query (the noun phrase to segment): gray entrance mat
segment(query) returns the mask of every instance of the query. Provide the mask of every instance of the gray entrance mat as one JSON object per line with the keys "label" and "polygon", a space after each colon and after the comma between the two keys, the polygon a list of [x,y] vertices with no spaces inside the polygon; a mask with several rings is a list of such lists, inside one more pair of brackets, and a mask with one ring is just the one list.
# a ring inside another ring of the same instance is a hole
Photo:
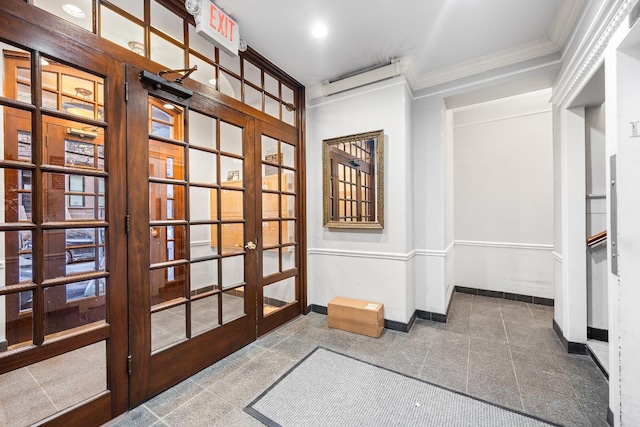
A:
{"label": "gray entrance mat", "polygon": [[549,422],[486,402],[398,373],[322,348],[318,347],[246,407],[245,411],[268,426],[281,426],[285,427],[302,426],[412,426],[527,427],[558,426]]}

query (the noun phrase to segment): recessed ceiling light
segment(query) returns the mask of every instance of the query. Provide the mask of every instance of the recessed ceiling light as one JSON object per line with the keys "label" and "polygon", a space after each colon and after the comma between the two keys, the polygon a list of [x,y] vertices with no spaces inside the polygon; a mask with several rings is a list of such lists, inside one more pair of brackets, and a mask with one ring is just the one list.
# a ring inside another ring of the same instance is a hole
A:
{"label": "recessed ceiling light", "polygon": [[328,30],[326,26],[322,23],[316,23],[312,29],[312,35],[316,38],[322,38],[326,36],[328,32]]}
{"label": "recessed ceiling light", "polygon": [[79,7],[75,5],[68,3],[70,4],[64,4],[62,7],[65,12],[71,16],[77,18],[85,18],[86,16],[85,12]]}
{"label": "recessed ceiling light", "polygon": [[216,78],[213,78],[209,80],[209,84],[214,87],[216,86],[217,80]]}
{"label": "recessed ceiling light", "polygon": [[171,110],[175,109],[175,106],[169,103],[165,103],[164,105],[164,109],[165,108],[169,110]]}
{"label": "recessed ceiling light", "polygon": [[131,51],[142,56],[146,55],[145,54],[144,44],[141,43],[136,41],[130,41],[129,40],[128,45]]}
{"label": "recessed ceiling light", "polygon": [[47,66],[51,64],[43,57],[41,57],[40,60],[40,62],[42,66]]}

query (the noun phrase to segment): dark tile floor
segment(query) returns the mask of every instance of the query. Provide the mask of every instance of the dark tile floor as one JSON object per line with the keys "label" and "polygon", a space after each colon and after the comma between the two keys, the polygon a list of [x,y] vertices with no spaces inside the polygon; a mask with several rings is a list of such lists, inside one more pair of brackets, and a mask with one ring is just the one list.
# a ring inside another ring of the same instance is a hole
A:
{"label": "dark tile floor", "polygon": [[567,426],[607,426],[608,382],[589,356],[568,355],[552,329],[553,308],[520,302],[456,293],[453,299],[449,323],[443,324],[418,319],[409,333],[386,330],[380,338],[371,338],[327,328],[326,316],[314,313],[302,316],[188,379],[110,423],[109,427],[132,426],[260,426],[259,422],[243,412],[243,408],[285,372],[318,345],[495,403],[522,411]]}

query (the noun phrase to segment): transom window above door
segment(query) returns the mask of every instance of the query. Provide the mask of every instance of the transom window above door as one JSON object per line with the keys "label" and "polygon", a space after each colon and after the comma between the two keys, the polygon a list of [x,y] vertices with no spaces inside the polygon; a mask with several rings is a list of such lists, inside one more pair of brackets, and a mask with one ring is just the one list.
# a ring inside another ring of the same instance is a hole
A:
{"label": "transom window above door", "polygon": [[[244,55],[232,56],[217,48],[210,42],[197,34],[192,15],[177,15],[171,8],[171,2],[166,0],[112,0],[108,1],[76,0],[72,7],[48,0],[32,0],[32,4],[120,46],[173,70],[197,67],[197,71],[191,74],[189,78],[231,97],[290,125],[298,127],[296,111],[298,107],[296,86],[260,66],[258,62],[247,59]],[[150,12],[147,20],[144,12],[147,7]]]}

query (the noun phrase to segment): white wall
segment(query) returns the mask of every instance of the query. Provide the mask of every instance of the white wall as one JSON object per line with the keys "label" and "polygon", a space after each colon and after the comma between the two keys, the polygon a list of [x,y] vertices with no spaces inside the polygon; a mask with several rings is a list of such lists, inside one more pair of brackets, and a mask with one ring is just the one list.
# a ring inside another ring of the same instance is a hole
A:
{"label": "white wall", "polygon": [[[358,89],[317,100],[307,107],[307,197],[308,261],[308,303],[326,306],[333,297],[340,296],[383,302],[386,319],[406,323],[413,314],[411,272],[412,245],[411,240],[411,190],[411,165],[406,163],[411,156],[409,118],[406,84],[403,76]],[[329,138],[382,129],[385,136],[385,175],[384,179],[385,197],[385,226],[383,230],[349,230],[324,228],[322,222],[322,141]]]}
{"label": "white wall", "polygon": [[548,298],[554,298],[552,245],[553,241],[553,166],[551,107],[548,101],[551,92],[546,90],[454,111],[454,131],[455,269],[456,285]]}
{"label": "white wall", "polygon": [[[638,361],[640,350],[640,311],[637,306],[640,299],[640,247],[639,243],[640,229],[640,192],[637,187],[640,180],[640,138],[631,138],[631,122],[640,121],[640,32],[640,26],[636,23],[629,35],[626,26],[621,27],[619,34],[626,37],[620,46],[613,44],[607,57],[606,95],[607,99],[607,154],[617,154],[617,208],[618,276],[609,275],[611,292],[610,335],[614,336],[610,343],[610,358],[614,359],[611,370],[613,378],[612,386],[619,386],[612,389],[611,405],[619,403],[616,407],[610,406],[615,412],[619,426],[634,426],[640,424],[640,368]],[[616,220],[612,215],[610,221]]]}
{"label": "white wall", "polygon": [[[587,195],[586,204],[586,231],[587,237],[594,235],[607,229],[607,202],[605,197],[607,188],[606,169],[605,110],[604,105],[585,108],[585,116],[586,130],[585,134],[586,154],[586,191]],[[608,330],[608,298],[607,275],[607,246],[605,242],[587,248],[587,325],[592,328]]]}
{"label": "white wall", "polygon": [[433,313],[445,314],[448,305],[446,265],[454,259],[446,237],[447,223],[445,206],[447,182],[445,168],[447,155],[446,148],[446,106],[442,95],[435,94],[417,98],[413,104],[412,115],[413,119],[412,134],[414,154],[414,176],[415,188],[414,192],[415,206],[415,267],[416,309]]}

